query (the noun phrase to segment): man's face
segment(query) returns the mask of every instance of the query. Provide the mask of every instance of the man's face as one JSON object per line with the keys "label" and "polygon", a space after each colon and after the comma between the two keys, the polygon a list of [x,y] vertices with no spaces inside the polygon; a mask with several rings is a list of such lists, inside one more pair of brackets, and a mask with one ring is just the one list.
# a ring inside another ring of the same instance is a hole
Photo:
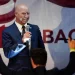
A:
{"label": "man's face", "polygon": [[29,12],[27,8],[22,8],[20,9],[19,9],[17,13],[15,13],[16,18],[17,22],[19,22],[21,24],[26,24],[28,22],[29,18]]}

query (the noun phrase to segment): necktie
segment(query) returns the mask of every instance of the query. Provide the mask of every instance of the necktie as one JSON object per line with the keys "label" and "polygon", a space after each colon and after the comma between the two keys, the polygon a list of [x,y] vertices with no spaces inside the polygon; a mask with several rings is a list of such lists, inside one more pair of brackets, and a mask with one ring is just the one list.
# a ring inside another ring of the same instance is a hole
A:
{"label": "necktie", "polygon": [[[25,32],[25,26],[22,26],[22,38]],[[27,40],[24,44],[28,47],[26,48],[29,48],[29,44],[28,46],[29,42]]]}
{"label": "necktie", "polygon": [[25,32],[25,26],[22,26],[22,38]]}

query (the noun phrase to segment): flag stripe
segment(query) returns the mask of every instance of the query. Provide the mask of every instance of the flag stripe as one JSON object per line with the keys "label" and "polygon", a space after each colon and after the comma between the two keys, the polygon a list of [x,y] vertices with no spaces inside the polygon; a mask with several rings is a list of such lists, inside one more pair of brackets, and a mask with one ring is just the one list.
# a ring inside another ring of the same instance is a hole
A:
{"label": "flag stripe", "polygon": [[59,5],[65,7],[75,8],[75,0],[46,0],[51,2]]}
{"label": "flag stripe", "polygon": [[0,15],[0,24],[9,22],[15,18],[14,9],[12,11],[6,14],[2,15]]}

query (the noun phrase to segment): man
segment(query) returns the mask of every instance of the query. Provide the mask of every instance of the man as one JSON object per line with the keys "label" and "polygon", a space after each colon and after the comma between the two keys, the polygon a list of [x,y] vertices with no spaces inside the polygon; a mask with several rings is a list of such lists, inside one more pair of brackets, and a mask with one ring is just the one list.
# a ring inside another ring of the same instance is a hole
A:
{"label": "man", "polygon": [[38,26],[36,25],[34,25],[27,23],[29,19],[29,14],[30,14],[27,6],[23,4],[21,4],[15,7],[15,15],[16,19],[15,23],[14,23],[5,29],[2,34],[2,40],[4,53],[7,58],[9,58],[9,61],[8,66],[11,70],[18,71],[19,71],[25,68],[27,69],[31,69],[32,67],[30,61],[29,53],[29,49],[40,48],[45,48],[44,45],[42,38],[41,33]]}
{"label": "man", "polygon": [[47,54],[46,50],[41,48],[36,48],[38,49],[32,49],[30,52],[31,60],[32,66],[34,69],[34,75],[58,75],[59,70],[56,68],[51,69],[53,70],[46,70],[45,65],[46,67],[47,58]]}

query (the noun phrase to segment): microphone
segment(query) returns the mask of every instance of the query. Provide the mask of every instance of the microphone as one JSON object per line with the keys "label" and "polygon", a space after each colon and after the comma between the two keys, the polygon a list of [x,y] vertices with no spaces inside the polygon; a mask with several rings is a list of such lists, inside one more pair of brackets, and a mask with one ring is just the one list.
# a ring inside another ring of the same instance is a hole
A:
{"label": "microphone", "polygon": [[29,32],[30,26],[28,24],[26,27],[26,32]]}
{"label": "microphone", "polygon": [[[24,40],[27,44],[30,51],[31,45],[31,37],[27,38],[24,39]],[[30,27],[31,28],[28,24],[25,28],[26,32],[29,32]]]}

